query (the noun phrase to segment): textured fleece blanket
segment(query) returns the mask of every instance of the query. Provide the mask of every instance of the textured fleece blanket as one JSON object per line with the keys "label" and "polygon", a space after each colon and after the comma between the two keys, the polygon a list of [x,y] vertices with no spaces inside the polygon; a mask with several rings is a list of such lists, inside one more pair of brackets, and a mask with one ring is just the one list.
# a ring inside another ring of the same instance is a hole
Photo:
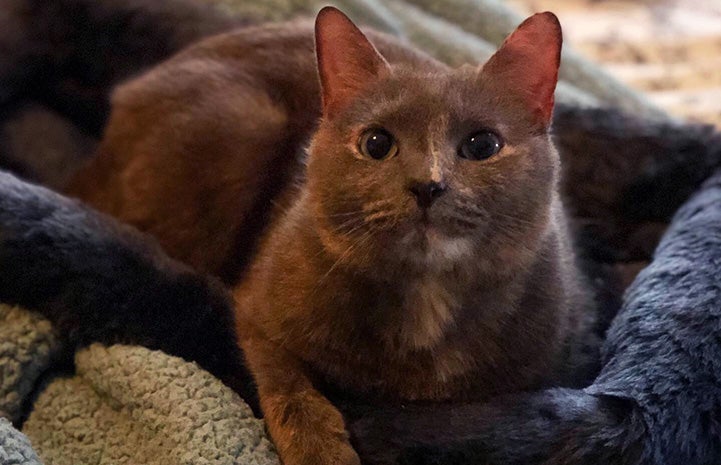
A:
{"label": "textured fleece blanket", "polygon": [[[115,345],[111,347],[93,345],[77,353],[75,376],[59,378],[50,383],[35,400],[33,410],[23,426],[24,435],[15,430],[7,420],[0,418],[0,464],[7,465],[41,463],[35,451],[49,463],[74,465],[81,464],[237,464],[270,465],[278,463],[273,447],[265,435],[262,424],[238,395],[216,378],[196,365],[158,351],[136,346]],[[6,354],[0,362],[5,376],[1,387],[5,396],[1,413],[10,418],[19,411],[19,403],[48,358],[48,349],[55,344],[50,325],[29,312],[3,306],[0,312],[5,323],[25,338],[18,340],[24,350]],[[6,347],[10,340],[6,333],[2,339]],[[27,437],[33,438],[33,450]]]}

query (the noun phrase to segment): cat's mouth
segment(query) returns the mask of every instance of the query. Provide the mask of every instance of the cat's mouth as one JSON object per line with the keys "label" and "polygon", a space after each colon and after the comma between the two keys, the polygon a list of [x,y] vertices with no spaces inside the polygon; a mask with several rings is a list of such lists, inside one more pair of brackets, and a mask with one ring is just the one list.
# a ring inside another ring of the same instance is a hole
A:
{"label": "cat's mouth", "polygon": [[412,237],[415,243],[423,249],[430,248],[444,241],[456,238],[462,235],[459,231],[437,214],[431,214],[427,211],[422,211],[409,223],[410,229],[408,236]]}
{"label": "cat's mouth", "polygon": [[422,211],[419,219],[417,222],[417,229],[420,233],[425,235],[430,238],[435,238],[444,234],[442,224],[437,218],[431,218],[427,210]]}
{"label": "cat's mouth", "polygon": [[429,239],[454,238],[467,235],[467,231],[469,223],[462,228],[452,219],[440,214],[427,210],[421,210],[418,215],[414,220],[414,228],[419,234],[424,235]]}

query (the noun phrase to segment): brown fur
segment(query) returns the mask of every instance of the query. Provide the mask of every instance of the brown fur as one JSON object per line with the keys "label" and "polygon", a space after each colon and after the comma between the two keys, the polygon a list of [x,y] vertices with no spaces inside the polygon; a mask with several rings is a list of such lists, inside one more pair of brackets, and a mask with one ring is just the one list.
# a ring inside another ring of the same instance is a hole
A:
{"label": "brown fur", "polygon": [[[381,55],[337,9],[323,9],[317,19],[316,42],[322,91],[317,79],[311,28],[301,23],[246,29],[206,40],[116,91],[113,112],[98,158],[79,175],[70,191],[96,206],[156,236],[170,254],[236,284],[237,328],[241,346],[258,385],[261,405],[271,434],[286,465],[358,463],[358,459],[348,442],[342,416],[318,389],[323,385],[352,394],[398,400],[484,399],[497,394],[561,382],[575,338],[585,329],[589,301],[570,249],[565,216],[557,190],[559,161],[548,134],[560,49],[560,28],[552,14],[537,15],[522,25],[483,69],[450,69],[381,35],[368,33]],[[500,153],[482,162],[458,157],[458,142],[478,129],[494,129],[506,141]],[[399,155],[380,161],[361,156],[357,140],[367,128],[380,125],[397,138]],[[431,182],[444,183],[448,190],[428,209],[419,208],[409,186]],[[307,168],[302,170],[301,153],[309,141]]]}

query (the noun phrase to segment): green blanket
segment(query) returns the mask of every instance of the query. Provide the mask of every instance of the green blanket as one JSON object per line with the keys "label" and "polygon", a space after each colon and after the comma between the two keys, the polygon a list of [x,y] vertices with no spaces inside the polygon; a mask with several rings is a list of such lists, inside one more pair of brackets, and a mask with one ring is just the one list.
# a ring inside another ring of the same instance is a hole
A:
{"label": "green blanket", "polygon": [[[68,465],[93,464],[97,465],[134,464],[161,465],[193,464],[226,465],[234,464],[269,465],[278,463],[273,447],[265,434],[262,421],[254,418],[250,409],[239,396],[211,375],[193,363],[142,347],[94,345],[76,354],[76,374],[71,377],[57,377],[39,394],[22,430],[32,441],[35,451],[31,449],[28,440],[6,421],[0,421],[0,464],[40,464],[35,452],[49,464]],[[0,381],[0,416],[18,421],[23,403],[44,371],[49,369],[59,345],[50,325],[30,312],[0,305],[0,365],[3,375]]]}

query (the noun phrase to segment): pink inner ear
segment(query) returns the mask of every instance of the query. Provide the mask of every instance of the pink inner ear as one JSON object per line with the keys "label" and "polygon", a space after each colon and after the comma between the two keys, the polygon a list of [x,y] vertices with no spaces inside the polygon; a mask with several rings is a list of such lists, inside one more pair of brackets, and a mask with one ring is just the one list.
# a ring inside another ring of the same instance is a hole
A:
{"label": "pink inner ear", "polygon": [[346,104],[362,90],[379,77],[384,72],[388,70],[388,64],[360,30],[352,23],[350,19],[334,7],[325,7],[319,13],[316,19],[315,31],[317,60],[322,89],[323,107],[324,114],[330,115]]}
{"label": "pink inner ear", "polygon": [[562,40],[561,26],[553,13],[547,12],[533,15],[522,23],[505,41],[500,48],[483,67],[482,72],[485,76],[490,76],[497,80],[509,91],[521,97],[538,123],[546,127],[550,124],[554,103],[554,94],[558,78],[558,70],[560,63]]}

